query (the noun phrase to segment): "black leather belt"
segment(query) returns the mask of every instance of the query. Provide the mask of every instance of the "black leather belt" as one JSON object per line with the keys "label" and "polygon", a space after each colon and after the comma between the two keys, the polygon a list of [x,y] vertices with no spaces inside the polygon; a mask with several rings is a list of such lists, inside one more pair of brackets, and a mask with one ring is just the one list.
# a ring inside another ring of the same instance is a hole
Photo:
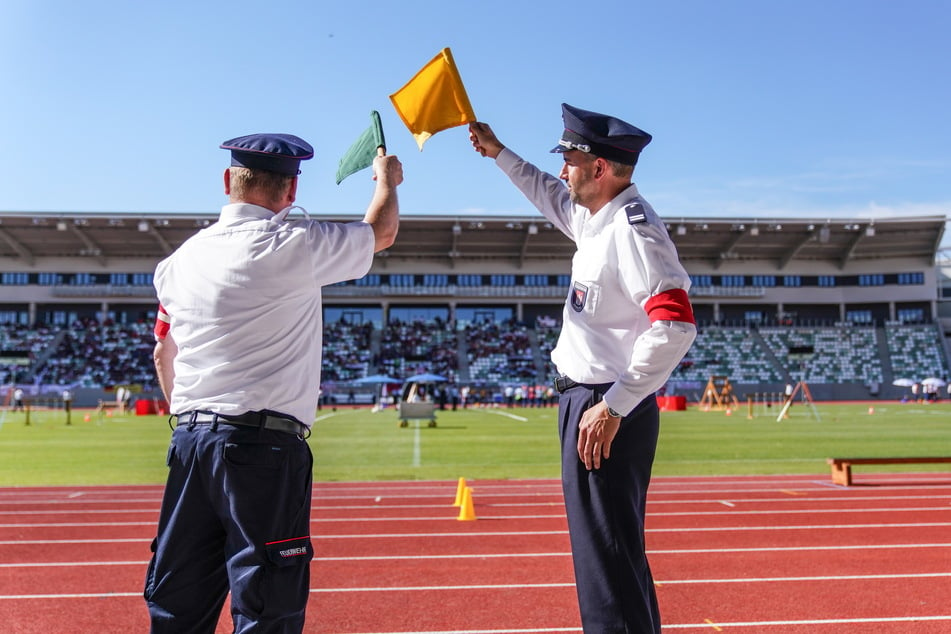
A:
{"label": "black leather belt", "polygon": [[298,421],[282,416],[271,413],[250,411],[240,415],[226,415],[203,411],[191,411],[176,415],[178,421],[177,426],[200,425],[211,425],[221,423],[242,426],[261,428],[289,433],[301,436],[309,436],[309,429]]}
{"label": "black leather belt", "polygon": [[581,384],[566,376],[560,376],[555,378],[553,384],[555,389],[559,394]]}

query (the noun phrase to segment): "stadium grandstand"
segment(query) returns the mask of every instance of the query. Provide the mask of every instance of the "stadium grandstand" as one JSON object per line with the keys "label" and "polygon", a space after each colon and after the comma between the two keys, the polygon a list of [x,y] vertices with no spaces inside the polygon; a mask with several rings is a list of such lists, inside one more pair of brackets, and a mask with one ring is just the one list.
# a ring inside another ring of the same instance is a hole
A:
{"label": "stadium grandstand", "polygon": [[[941,248],[945,216],[874,220],[674,218],[666,224],[693,283],[690,293],[699,326],[699,337],[667,386],[666,391],[697,402],[711,377],[727,377],[737,395],[782,393],[787,385],[804,382],[817,400],[897,399],[910,397],[910,384],[939,385],[932,396],[948,398],[951,303],[944,299],[951,288]],[[531,389],[538,400],[554,374],[547,356],[557,337],[574,247],[542,217],[403,216],[397,244],[377,255],[369,275],[324,289],[323,391],[328,398],[365,402],[378,396],[378,387],[355,382],[374,374],[402,379],[424,371],[444,375],[451,385],[490,400],[502,399],[507,385]],[[155,265],[188,237],[216,220],[218,214],[44,213],[0,211],[0,395],[7,404],[14,385],[21,386],[35,403],[54,403],[68,386],[78,407],[112,399],[117,386],[130,386],[135,399],[159,399],[151,358],[156,302],[151,280]],[[351,221],[357,217],[321,216],[326,220]]]}

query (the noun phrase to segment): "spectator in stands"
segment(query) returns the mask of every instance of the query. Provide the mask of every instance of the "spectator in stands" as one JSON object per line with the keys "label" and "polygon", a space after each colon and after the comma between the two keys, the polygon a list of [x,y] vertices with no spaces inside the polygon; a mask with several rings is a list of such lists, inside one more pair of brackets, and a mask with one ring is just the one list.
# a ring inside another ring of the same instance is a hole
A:
{"label": "spectator in stands", "polygon": [[224,171],[224,190],[229,199],[217,223],[197,233],[157,266],[154,281],[160,305],[154,357],[160,385],[178,422],[168,456],[169,473],[144,591],[151,618],[152,633],[213,631],[228,593],[235,632],[302,632],[309,592],[312,455],[305,438],[314,420],[320,382],[322,286],[366,275],[376,252],[393,245],[399,224],[396,188],[402,181],[402,166],[395,156],[377,156],[373,161],[374,195],[362,222],[343,223],[286,219],[296,200],[300,162],[314,156],[311,146],[296,136],[279,134],[257,134],[226,141],[221,147],[231,151],[231,167]]}
{"label": "spectator in stands", "polygon": [[63,402],[64,410],[66,417],[66,423],[67,425],[71,424],[71,404],[73,399],[71,389],[70,391],[68,388],[63,390],[61,397]]}
{"label": "spectator in stands", "polygon": [[16,387],[13,393],[13,406],[12,411],[25,411],[24,398],[24,391],[22,388]]}
{"label": "spectator in stands", "polygon": [[576,243],[570,293],[563,311],[563,328],[552,357],[559,371],[562,476],[582,622],[585,632],[661,632],[660,617],[644,545],[645,502],[659,427],[659,412],[654,394],[667,380],[696,337],[695,319],[687,295],[689,279],[662,222],[630,181],[641,149],[652,137],[620,119],[563,105],[564,132],[554,152],[563,154],[564,163],[558,178],[540,171],[505,147],[486,123],[470,124],[470,138],[477,151],[493,160],[552,224]]}

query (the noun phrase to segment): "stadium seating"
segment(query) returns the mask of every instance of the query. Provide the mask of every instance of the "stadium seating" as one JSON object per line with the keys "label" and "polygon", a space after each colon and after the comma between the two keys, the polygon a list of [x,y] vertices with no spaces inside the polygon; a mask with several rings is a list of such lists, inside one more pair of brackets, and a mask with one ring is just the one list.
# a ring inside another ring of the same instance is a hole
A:
{"label": "stadium seating", "polygon": [[886,341],[894,376],[898,378],[907,378],[918,381],[931,377],[947,379],[949,372],[946,357],[940,332],[932,325],[904,325],[890,322],[885,328]]}
{"label": "stadium seating", "polygon": [[429,321],[417,321],[406,323],[397,320],[391,322],[384,327],[379,346],[377,371],[399,378],[422,373],[435,373],[453,381],[457,377],[459,364],[458,345],[457,335],[450,325],[442,320],[437,319]]}
{"label": "stadium seating", "polygon": [[882,365],[878,351],[875,329],[871,327],[845,327],[783,328],[777,327],[763,328],[758,331],[774,355],[781,360],[787,359],[791,347],[811,347],[814,351],[812,358],[807,360],[789,360],[785,367],[792,377],[814,383],[858,382],[867,384],[873,382],[881,383],[883,379]]}
{"label": "stadium seating", "polygon": [[466,352],[469,370],[469,380],[488,383],[513,383],[536,382],[538,373],[535,362],[534,350],[526,326],[508,320],[500,323],[488,322],[467,325],[464,332],[467,348]]}
{"label": "stadium seating", "polygon": [[351,381],[367,375],[372,360],[371,345],[371,338],[373,331],[372,323],[354,325],[341,320],[330,324],[324,324],[321,378],[326,381]]}
{"label": "stadium seating", "polygon": [[754,331],[748,328],[722,328],[712,327],[702,329],[686,357],[689,363],[682,365],[676,376],[679,381],[705,381],[712,375],[728,376],[733,383],[759,383],[778,382],[783,380],[780,369],[768,358],[766,348]]}
{"label": "stadium seating", "polygon": [[[801,379],[814,384],[881,384],[898,377],[918,381],[928,377],[947,379],[949,370],[941,332],[936,326],[889,323],[883,328],[845,324],[834,326],[704,327],[672,379],[681,382],[705,383],[711,375],[728,376],[733,384],[779,384]],[[356,325],[340,321],[324,325],[323,381],[346,384],[370,374],[386,374],[399,378],[423,372],[434,372],[462,385],[548,385],[555,372],[549,356],[557,340],[560,323],[548,316],[528,325],[511,321],[468,323],[461,330],[441,319],[405,323],[396,320],[379,329],[371,323]],[[0,325],[0,350],[9,355],[28,353],[31,364],[0,365],[0,382],[110,388],[125,383],[156,384],[152,356],[154,342],[151,323],[117,324],[86,319],[65,327]],[[804,361],[789,356],[791,348],[810,347],[814,353]]]}

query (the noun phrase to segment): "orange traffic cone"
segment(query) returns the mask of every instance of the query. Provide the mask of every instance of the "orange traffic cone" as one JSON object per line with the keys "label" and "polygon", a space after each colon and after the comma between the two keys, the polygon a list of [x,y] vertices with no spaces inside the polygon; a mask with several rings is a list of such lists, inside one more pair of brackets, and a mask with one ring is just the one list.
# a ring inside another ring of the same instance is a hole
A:
{"label": "orange traffic cone", "polygon": [[458,507],[462,506],[463,503],[464,493],[467,485],[464,477],[460,477],[458,481],[457,490],[453,506]]}
{"label": "orange traffic cone", "polygon": [[472,491],[471,487],[465,487],[462,502],[457,520],[462,521],[469,521],[477,519],[474,510],[472,498]]}

